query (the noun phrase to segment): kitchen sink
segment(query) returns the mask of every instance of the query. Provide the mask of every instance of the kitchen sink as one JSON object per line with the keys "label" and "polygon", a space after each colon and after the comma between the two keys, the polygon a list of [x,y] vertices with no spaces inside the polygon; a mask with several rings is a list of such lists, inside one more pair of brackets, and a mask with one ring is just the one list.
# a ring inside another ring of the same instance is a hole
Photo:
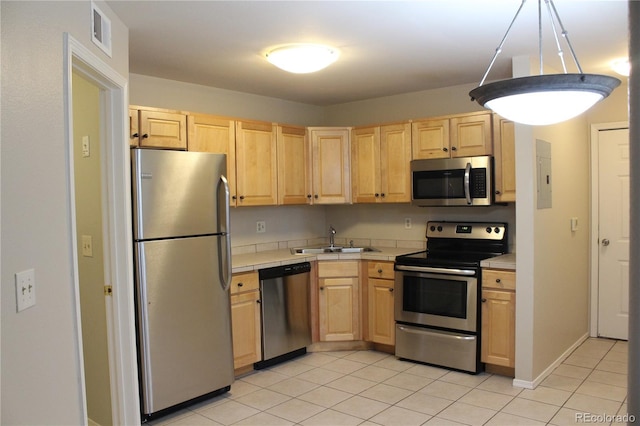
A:
{"label": "kitchen sink", "polygon": [[353,247],[326,246],[322,247],[315,247],[295,248],[291,248],[290,250],[292,254],[311,254],[340,253],[353,253],[374,252],[378,252],[379,250],[372,247]]}

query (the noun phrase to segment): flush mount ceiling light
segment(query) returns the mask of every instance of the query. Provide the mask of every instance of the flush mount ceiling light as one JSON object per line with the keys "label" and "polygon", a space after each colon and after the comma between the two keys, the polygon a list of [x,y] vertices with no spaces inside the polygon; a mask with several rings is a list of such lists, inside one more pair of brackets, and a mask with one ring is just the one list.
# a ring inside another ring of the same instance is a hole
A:
{"label": "flush mount ceiling light", "polygon": [[325,68],[337,60],[339,56],[339,51],[330,46],[315,44],[289,44],[291,45],[280,46],[269,50],[265,55],[266,59],[271,63],[279,68],[292,73],[309,73],[318,71]]}
{"label": "flush mount ceiling light", "polygon": [[[583,73],[569,39],[568,34],[561,22],[552,0],[545,0],[559,56],[561,60],[564,74],[551,74],[543,75],[542,44],[542,0],[538,0],[539,57],[540,67],[540,75],[503,80],[483,85],[514,23],[527,0],[523,0],[494,55],[478,87],[472,90],[469,94],[472,100],[476,100],[481,105],[512,121],[532,125],[545,125],[558,123],[579,115],[607,96],[620,84],[620,80],[609,76]],[[561,35],[566,41],[575,64],[579,73],[567,73],[566,67],[556,27],[556,21],[561,30]]]}

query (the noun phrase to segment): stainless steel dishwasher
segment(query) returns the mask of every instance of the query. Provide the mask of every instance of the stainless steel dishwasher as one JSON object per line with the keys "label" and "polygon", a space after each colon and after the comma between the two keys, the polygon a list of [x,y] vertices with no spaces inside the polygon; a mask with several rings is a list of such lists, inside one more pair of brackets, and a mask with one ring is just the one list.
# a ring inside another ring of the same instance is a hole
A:
{"label": "stainless steel dishwasher", "polygon": [[310,297],[310,262],[275,267],[259,270],[261,298],[262,328],[262,360],[253,366],[258,369],[267,367],[302,354],[306,353],[306,347],[311,344]]}

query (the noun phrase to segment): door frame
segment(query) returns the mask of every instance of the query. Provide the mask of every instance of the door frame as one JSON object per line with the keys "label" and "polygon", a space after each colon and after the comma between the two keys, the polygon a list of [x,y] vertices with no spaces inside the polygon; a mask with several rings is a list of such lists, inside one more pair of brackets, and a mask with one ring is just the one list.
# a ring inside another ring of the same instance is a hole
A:
{"label": "door frame", "polygon": [[105,283],[111,283],[113,290],[112,296],[106,298],[108,344],[113,424],[138,424],[140,420],[136,350],[133,284],[133,263],[132,228],[130,192],[130,167],[128,143],[128,80],[117,72],[69,34],[64,32],[64,54],[65,134],[67,141],[67,177],[69,209],[69,224],[71,245],[68,249],[72,260],[76,351],[78,360],[78,372],[82,394],[82,414],[87,422],[87,407],[81,324],[75,205],[73,139],[72,75],[74,70],[100,88],[100,129],[103,146],[103,168],[102,177],[104,232],[108,233],[105,239],[104,255],[105,259]]}
{"label": "door frame", "polygon": [[599,131],[629,129],[629,121],[625,122],[617,122],[592,124],[590,141],[591,173],[590,191],[591,195],[590,218],[590,234],[589,238],[590,256],[590,284],[589,335],[592,337],[598,337],[598,317],[599,265],[599,167],[598,157],[599,147]]}

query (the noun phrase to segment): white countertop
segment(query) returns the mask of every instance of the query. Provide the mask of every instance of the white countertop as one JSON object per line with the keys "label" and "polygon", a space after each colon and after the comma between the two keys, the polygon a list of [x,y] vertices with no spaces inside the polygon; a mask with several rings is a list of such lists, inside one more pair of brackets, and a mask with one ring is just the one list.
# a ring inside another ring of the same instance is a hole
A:
{"label": "white countertop", "polygon": [[481,267],[511,270],[516,271],[516,253],[510,253],[504,255],[498,256],[481,261]]}
{"label": "white countertop", "polygon": [[291,254],[290,249],[282,249],[243,254],[232,255],[232,267],[233,273],[244,272],[278,266],[308,261],[321,260],[368,260],[395,261],[395,257],[404,254],[420,251],[419,249],[411,248],[385,247],[375,248],[381,251],[375,252],[352,253],[336,254]]}

